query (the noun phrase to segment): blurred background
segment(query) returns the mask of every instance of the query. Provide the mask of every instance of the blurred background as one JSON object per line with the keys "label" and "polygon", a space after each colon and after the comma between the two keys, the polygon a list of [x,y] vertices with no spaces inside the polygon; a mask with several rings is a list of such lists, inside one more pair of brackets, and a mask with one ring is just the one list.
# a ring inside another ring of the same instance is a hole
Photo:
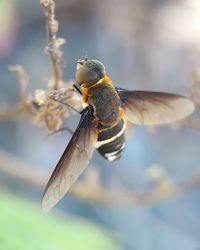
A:
{"label": "blurred background", "polygon": [[[45,214],[41,211],[40,202],[45,185],[49,177],[72,135],[66,132],[46,138],[47,130],[33,124],[26,116],[20,115],[15,119],[0,122],[0,228],[0,250],[31,249],[71,249],[100,249],[149,250],[196,250],[200,248],[200,172],[200,133],[200,118],[198,110],[192,116],[192,120],[178,124],[153,128],[138,127],[130,129],[122,159],[111,164],[95,153],[89,167],[83,175],[87,176],[82,187],[83,192],[88,180],[94,187],[98,182],[103,187],[102,196],[112,189],[120,196],[121,192],[126,190],[130,197],[137,197],[135,204],[127,202],[107,201],[82,198],[72,193],[68,195],[49,213]],[[87,54],[89,58],[96,58],[102,61],[106,67],[107,73],[117,86],[130,89],[172,92],[187,95],[196,94],[196,100],[200,96],[199,77],[194,82],[193,73],[200,68],[200,0],[126,0],[122,1],[116,0],[70,0],[66,1],[56,0],[56,17],[60,24],[58,35],[66,39],[66,43],[62,48],[65,60],[63,79],[67,81],[74,78],[76,61]],[[52,75],[49,60],[44,51],[46,40],[43,10],[38,1],[12,0],[0,0],[0,88],[0,103],[14,105],[19,99],[19,86],[16,77],[8,71],[8,65],[19,64],[25,67],[30,79],[28,90],[32,95],[36,89],[46,89],[46,82]],[[65,121],[65,125],[74,130],[79,119],[78,114]],[[139,201],[144,194],[152,197],[144,202]],[[165,198],[166,190],[171,194]],[[157,198],[151,195],[162,194]]]}

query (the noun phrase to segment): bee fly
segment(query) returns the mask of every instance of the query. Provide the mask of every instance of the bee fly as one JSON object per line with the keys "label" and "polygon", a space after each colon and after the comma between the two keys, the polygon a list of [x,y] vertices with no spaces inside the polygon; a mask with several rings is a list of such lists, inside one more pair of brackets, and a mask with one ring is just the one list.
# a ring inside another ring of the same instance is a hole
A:
{"label": "bee fly", "polygon": [[95,148],[105,158],[110,161],[119,159],[124,148],[124,133],[126,126],[126,121],[130,122],[134,125],[155,125],[167,123],[182,119],[191,114],[194,110],[194,106],[192,102],[184,96],[168,93],[141,91],[131,91],[124,89],[115,87],[110,79],[106,74],[104,65],[96,59],[91,60],[87,59],[77,61],[77,67],[75,79],[77,84],[73,86],[82,94],[83,108],[80,121],[71,139],[52,174],[45,190],[42,202],[42,206],[44,210],[48,210],[56,204],[66,193],[87,166],[91,158]]}

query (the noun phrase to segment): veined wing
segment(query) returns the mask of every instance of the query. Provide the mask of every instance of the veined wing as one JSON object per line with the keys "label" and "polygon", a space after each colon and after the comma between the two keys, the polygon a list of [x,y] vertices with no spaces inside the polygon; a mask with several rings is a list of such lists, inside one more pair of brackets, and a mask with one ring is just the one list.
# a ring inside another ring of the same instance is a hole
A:
{"label": "veined wing", "polygon": [[67,192],[73,183],[75,182],[82,172],[87,166],[92,156],[94,149],[94,145],[97,139],[97,134],[95,130],[94,125],[93,112],[89,109],[86,108],[82,114],[80,122],[69,143],[59,161],[50,178],[45,190],[42,201],[42,208],[47,211],[55,205]]}
{"label": "veined wing", "polygon": [[176,121],[184,118],[190,115],[194,111],[195,107],[192,101],[185,97],[180,95],[175,94],[158,92],[138,91],[131,91],[119,88],[117,90],[120,97],[125,107],[125,112],[128,120],[134,124],[139,125],[157,125]]}

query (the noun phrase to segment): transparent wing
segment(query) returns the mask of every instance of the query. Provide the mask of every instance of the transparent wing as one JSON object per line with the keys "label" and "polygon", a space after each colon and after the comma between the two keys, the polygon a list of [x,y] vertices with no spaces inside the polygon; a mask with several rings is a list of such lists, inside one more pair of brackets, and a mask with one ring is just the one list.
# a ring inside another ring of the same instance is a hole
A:
{"label": "transparent wing", "polygon": [[94,145],[97,139],[97,134],[95,131],[93,124],[93,118],[91,112],[85,111],[87,112],[83,113],[79,124],[63,154],[60,159],[57,165],[50,178],[44,193],[42,201],[42,207],[46,212],[55,205],[66,193],[74,182],[75,182],[82,172],[87,166],[92,156],[94,149]]}
{"label": "transparent wing", "polygon": [[120,97],[125,107],[125,112],[128,120],[134,124],[139,125],[157,125],[176,121],[185,118],[193,112],[195,108],[193,102],[187,98],[183,96],[169,93],[153,92],[143,91],[130,91],[123,89],[117,89]]}

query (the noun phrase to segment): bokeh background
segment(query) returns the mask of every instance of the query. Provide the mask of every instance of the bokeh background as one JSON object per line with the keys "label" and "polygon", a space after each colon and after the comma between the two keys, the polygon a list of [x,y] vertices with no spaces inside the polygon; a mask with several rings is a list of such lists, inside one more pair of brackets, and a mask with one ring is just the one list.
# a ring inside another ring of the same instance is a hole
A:
{"label": "bokeh background", "polygon": [[[189,191],[167,199],[163,199],[138,206],[124,204],[89,201],[68,195],[49,214],[44,214],[39,207],[44,186],[69,140],[71,135],[65,132],[46,139],[47,131],[33,124],[27,117],[19,115],[16,119],[0,123],[1,170],[0,179],[0,250],[19,249],[71,249],[114,249],[137,250],[196,250],[200,248],[200,191],[198,182]],[[76,61],[87,54],[89,58],[97,58],[104,63],[108,74],[117,86],[131,89],[163,91],[189,95],[191,90],[192,73],[200,68],[200,0],[171,0],[167,1],[157,0],[104,0],[100,1],[82,0],[56,0],[56,16],[59,22],[59,35],[67,40],[63,47],[65,62],[63,78],[66,81],[74,78]],[[199,176],[200,162],[200,140],[199,127],[181,124],[170,126],[165,126],[154,128],[139,127],[130,129],[125,151],[121,159],[114,163],[105,162],[96,152],[86,173],[95,169],[102,186],[108,190],[112,187],[138,195],[166,184],[173,188]],[[44,14],[39,1],[11,0],[0,0],[0,102],[12,105],[19,100],[19,87],[16,77],[8,71],[8,65],[18,64],[23,65],[30,77],[29,92],[33,94],[36,89],[46,88],[46,82],[52,75],[49,60],[44,51],[46,40]],[[76,114],[64,123],[74,130],[80,117]],[[29,179],[26,175],[18,178],[23,169],[29,170]],[[198,123],[199,115],[197,110],[193,116]],[[3,169],[12,169],[7,175]],[[29,181],[32,177],[34,181],[34,185]]]}

